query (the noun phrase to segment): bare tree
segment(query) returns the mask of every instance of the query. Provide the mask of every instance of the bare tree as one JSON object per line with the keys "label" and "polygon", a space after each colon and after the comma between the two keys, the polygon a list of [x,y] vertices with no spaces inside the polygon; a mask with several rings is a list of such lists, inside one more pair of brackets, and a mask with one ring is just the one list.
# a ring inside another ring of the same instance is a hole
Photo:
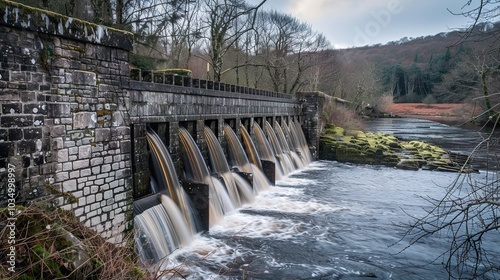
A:
{"label": "bare tree", "polygon": [[167,20],[163,30],[162,31],[162,43],[168,58],[168,66],[174,68],[187,67],[188,62],[191,57],[192,51],[194,46],[201,37],[201,28],[198,21],[199,17],[199,1],[191,0],[180,0],[176,1],[169,1],[165,16]]}
{"label": "bare tree", "polygon": [[[261,1],[257,6],[249,6],[242,0],[204,0],[204,7],[206,15],[205,23],[208,29],[208,37],[209,41],[208,46],[209,49],[208,54],[210,58],[210,63],[213,69],[215,81],[220,81],[225,55],[245,33],[253,29],[253,25],[259,8],[267,1],[265,0]],[[236,22],[240,24],[236,28]],[[241,21],[241,19],[246,19]]]}
{"label": "bare tree", "polygon": [[[476,58],[477,62],[473,64],[481,80],[479,83],[481,87],[482,97],[485,101],[485,110],[483,114],[488,115],[490,133],[484,134],[482,141],[477,146],[468,159],[467,164],[474,163],[474,155],[480,151],[489,155],[490,161],[480,176],[463,172],[447,187],[445,196],[440,199],[425,197],[430,206],[422,217],[415,217],[412,222],[403,225],[406,229],[403,239],[408,239],[411,246],[428,237],[437,235],[449,240],[449,248],[440,256],[436,256],[436,260],[443,258],[443,264],[449,274],[449,278],[458,279],[500,279],[500,273],[500,210],[500,182],[498,138],[494,135],[500,120],[500,114],[496,113],[500,106],[497,98],[496,102],[493,97],[498,96],[500,92],[490,93],[490,82],[498,79],[500,68],[499,62],[487,57],[491,50]],[[490,20],[493,12],[498,14],[500,8],[498,0],[486,0],[474,1],[470,0],[466,2],[460,14],[474,19],[474,24],[469,30],[473,30],[476,24],[483,20]],[[496,42],[500,37],[497,32]],[[474,34],[470,31],[466,36]],[[496,79],[492,79],[492,75],[496,75]],[[498,44],[493,49],[498,50]]]}
{"label": "bare tree", "polygon": [[328,51],[319,54],[321,61],[326,62],[326,66],[322,67],[320,72],[322,76],[319,89],[326,93],[341,99],[348,100],[354,109],[362,110],[366,107],[377,107],[383,93],[382,89],[376,75],[377,72],[374,64],[368,60],[358,58],[348,51]]}
{"label": "bare tree", "polygon": [[310,81],[304,78],[305,73],[319,63],[318,56],[315,54],[330,47],[329,43],[322,34],[314,32],[308,24],[301,22],[293,16],[275,11],[271,11],[263,16],[266,25],[259,31],[260,42],[262,51],[266,64],[266,68],[271,80],[274,91],[290,93],[293,94],[302,86],[306,85]]}
{"label": "bare tree", "polygon": [[[467,17],[471,19],[472,23],[470,27],[462,34],[462,40],[475,40],[477,33],[477,28],[481,23],[488,22],[496,22],[500,20],[500,6],[498,0],[467,0],[462,7],[460,11],[450,11],[452,14]],[[488,40],[490,36],[494,38],[494,43],[492,46],[492,51],[498,50],[499,47],[498,40],[500,40],[500,30],[490,33],[489,37],[479,36],[481,41]]]}

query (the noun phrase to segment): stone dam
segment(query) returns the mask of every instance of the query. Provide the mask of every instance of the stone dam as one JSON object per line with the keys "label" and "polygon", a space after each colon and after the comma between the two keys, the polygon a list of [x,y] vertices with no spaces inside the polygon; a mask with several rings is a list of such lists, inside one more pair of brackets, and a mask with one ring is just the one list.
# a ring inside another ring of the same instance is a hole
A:
{"label": "stone dam", "polygon": [[242,124],[254,138],[253,123],[288,123],[297,120],[301,125],[312,152],[318,145],[321,104],[325,97],[321,92],[299,93],[294,96],[273,92],[181,76],[169,75],[131,69],[129,63],[129,54],[133,49],[133,34],[126,32],[6,1],[0,0],[0,208],[13,204],[21,205],[43,200],[63,209],[73,211],[81,221],[111,242],[120,243],[133,224],[132,202],[149,195],[149,153],[146,132],[148,127],[155,131],[168,148],[174,163],[179,163],[179,128],[187,129],[206,157],[207,153],[203,130],[207,125],[222,142],[225,124],[230,125],[233,129]]}

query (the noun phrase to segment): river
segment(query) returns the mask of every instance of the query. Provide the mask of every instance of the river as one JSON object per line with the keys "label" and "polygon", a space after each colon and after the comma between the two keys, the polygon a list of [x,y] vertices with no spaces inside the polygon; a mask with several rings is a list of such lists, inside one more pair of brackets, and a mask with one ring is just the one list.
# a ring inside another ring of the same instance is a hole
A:
{"label": "river", "polygon": [[[419,196],[426,195],[437,198],[443,197],[446,187],[458,176],[453,173],[425,171],[408,171],[385,167],[347,164],[327,161],[318,161],[280,181],[270,190],[260,193],[252,204],[246,205],[225,217],[221,223],[211,228],[210,232],[201,233],[188,245],[175,251],[165,265],[176,270],[188,279],[364,279],[368,278],[387,279],[447,279],[447,274],[441,263],[441,254],[447,250],[448,242],[446,236],[435,236],[425,239],[401,252],[409,243],[400,240],[403,229],[399,224],[411,221],[410,215],[420,216],[429,204]],[[437,140],[443,144],[453,137],[453,143],[449,141],[447,148],[453,147],[458,152],[467,152],[479,141],[468,137],[468,131],[427,121],[398,119],[378,121],[370,124],[371,130],[388,132],[400,137],[424,140]],[[459,144],[462,138],[466,143],[463,150]]]}

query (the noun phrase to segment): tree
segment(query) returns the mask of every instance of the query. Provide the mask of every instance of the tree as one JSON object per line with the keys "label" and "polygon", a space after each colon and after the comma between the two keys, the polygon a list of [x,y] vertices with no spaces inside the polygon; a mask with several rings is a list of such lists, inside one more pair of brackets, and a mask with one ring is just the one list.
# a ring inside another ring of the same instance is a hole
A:
{"label": "tree", "polygon": [[374,63],[364,60],[353,59],[349,53],[336,51],[325,51],[325,54],[319,53],[321,60],[328,62],[327,66],[321,68],[320,73],[324,73],[331,74],[331,76],[321,76],[322,80],[319,89],[338,98],[349,101],[353,108],[359,112],[369,107],[378,107],[380,99],[383,94],[383,90],[377,78],[376,67]]}
{"label": "tree", "polygon": [[[494,134],[500,121],[500,114],[496,113],[500,105],[499,99],[493,100],[500,92],[490,93],[491,87],[498,80],[500,69],[500,61],[488,57],[492,54],[491,48],[477,57],[477,62],[473,64],[481,80],[478,84],[485,100],[485,107],[482,113],[488,116],[491,133],[487,133],[468,159],[468,164],[474,163],[474,154],[481,150],[487,153],[492,160],[480,178],[476,177],[469,173],[462,173],[447,187],[445,196],[441,199],[425,198],[431,206],[423,217],[414,217],[413,221],[403,226],[407,229],[403,238],[409,240],[410,246],[430,236],[438,235],[449,238],[449,249],[443,253],[443,264],[449,274],[449,278],[464,279],[498,279],[500,275],[500,216],[500,177],[498,151],[498,140]],[[471,0],[466,2],[460,14],[471,17],[476,21],[469,30],[473,30],[480,21],[489,19],[492,12],[498,12],[500,7],[492,5],[499,2],[495,0],[482,0],[477,2]],[[498,51],[498,45],[492,47]],[[470,32],[466,36],[474,33]]]}
{"label": "tree", "polygon": [[318,53],[329,48],[329,43],[323,35],[312,30],[311,26],[298,20],[290,15],[274,11],[264,13],[262,18],[265,23],[259,31],[260,51],[264,60],[265,66],[271,80],[274,91],[293,94],[302,86],[307,85],[310,81],[303,76],[312,68],[320,62]]}
{"label": "tree", "polygon": [[[267,1],[265,0],[261,1],[257,6],[248,6],[243,0],[204,0],[204,6],[206,17],[204,21],[208,30],[208,54],[210,58],[210,63],[214,73],[214,81],[221,81],[222,69],[225,55],[243,35],[253,29],[254,24],[258,9]],[[235,23],[239,23],[237,28]]]}
{"label": "tree", "polygon": [[189,60],[190,60],[194,45],[198,42],[201,37],[201,27],[198,23],[199,15],[198,11],[200,6],[199,1],[191,0],[179,0],[175,1],[169,1],[165,16],[167,20],[166,20],[164,29],[162,31],[162,37],[161,41],[168,60],[168,66],[172,68],[186,68]]}
{"label": "tree", "polygon": [[[475,40],[477,39],[483,41],[487,39],[482,36],[480,36],[482,32],[477,32],[480,31],[479,27],[485,28],[484,23],[498,22],[500,13],[500,7],[498,4],[499,0],[478,0],[480,1],[467,0],[462,7],[460,11],[450,11],[452,14],[467,17],[471,19],[473,23],[471,25],[465,32],[463,32],[461,41],[471,40]],[[500,30],[497,29],[492,32],[490,32],[488,37],[492,37],[496,43],[500,35]],[[500,48],[497,44],[493,44],[490,51],[498,50]]]}
{"label": "tree", "polygon": [[440,77],[441,82],[436,85],[434,92],[435,92],[435,96],[439,101],[447,103],[459,101],[474,102],[474,99],[478,97],[478,92],[480,88],[480,78],[475,68],[476,62],[471,52],[464,53],[460,56],[463,57],[457,63],[455,67],[445,74]]}

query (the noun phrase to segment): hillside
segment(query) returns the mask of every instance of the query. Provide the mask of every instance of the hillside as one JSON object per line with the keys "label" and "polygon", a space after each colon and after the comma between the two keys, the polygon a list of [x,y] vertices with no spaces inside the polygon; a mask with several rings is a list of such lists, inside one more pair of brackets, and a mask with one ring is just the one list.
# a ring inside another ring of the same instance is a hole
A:
{"label": "hillside", "polygon": [[[330,55],[335,57],[341,69],[357,77],[347,77],[343,83],[354,83],[347,92],[334,94],[349,100],[353,100],[352,92],[363,89],[391,94],[396,102],[420,102],[425,101],[429,103],[451,103],[462,102],[472,99],[480,94],[481,85],[480,68],[489,67],[498,59],[498,49],[499,44],[497,40],[500,32],[500,24],[482,23],[469,33],[464,30],[447,32],[434,35],[416,38],[403,38],[398,41],[385,44],[337,50],[331,51]],[[499,86],[497,77],[493,74],[487,77],[488,85],[496,90]],[[322,84],[322,90],[326,91],[336,86],[329,82]],[[341,74],[345,77],[349,74]]]}

